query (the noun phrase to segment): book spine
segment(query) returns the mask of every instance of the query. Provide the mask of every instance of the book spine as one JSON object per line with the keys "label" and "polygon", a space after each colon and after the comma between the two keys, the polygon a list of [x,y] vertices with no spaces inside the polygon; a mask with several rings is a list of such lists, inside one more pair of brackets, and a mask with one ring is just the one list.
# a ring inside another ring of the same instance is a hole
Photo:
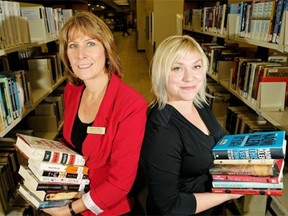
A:
{"label": "book spine", "polygon": [[49,191],[51,190],[56,191],[79,191],[86,190],[88,187],[88,185],[80,184],[55,184],[39,183],[37,186],[36,190],[39,191]]}
{"label": "book spine", "polygon": [[[45,162],[54,163],[67,164],[81,166],[79,165],[83,165],[83,160],[82,156],[80,156],[68,153],[63,153],[54,151],[44,150],[46,151],[41,150],[39,151],[35,151],[33,155],[35,157],[31,157],[31,158],[36,160],[40,159]],[[42,157],[41,155],[42,153]]]}
{"label": "book spine", "polygon": [[80,179],[88,179],[88,175],[87,174],[83,174],[79,173],[80,174],[62,172],[52,171],[43,171],[42,176],[43,177],[50,177],[62,179],[63,178]]}
{"label": "book spine", "polygon": [[261,188],[278,189],[283,189],[283,182],[281,182],[277,184],[268,183],[254,182],[244,182],[226,181],[212,181],[212,186],[215,188]]}
{"label": "book spine", "polygon": [[272,36],[271,41],[272,43],[276,43],[276,40],[278,35],[280,31],[279,28],[280,30],[282,20],[283,10],[283,5],[284,5],[286,0],[278,0],[278,2],[276,8],[275,18],[274,18],[275,20],[273,28]]}
{"label": "book spine", "polygon": [[47,208],[52,208],[64,206],[68,204],[68,203],[72,201],[69,199],[67,200],[55,200],[41,201],[39,204],[39,210],[41,210]]}
{"label": "book spine", "polygon": [[248,164],[254,165],[253,164],[257,165],[256,164],[262,165],[260,164],[265,165],[273,165],[275,163],[275,159],[265,159],[249,160],[251,159],[245,160],[247,159],[239,160],[227,160],[217,159],[212,162],[215,164],[225,164],[229,165],[236,164],[234,165],[238,164],[237,165],[241,164],[245,165],[245,164],[249,165]]}
{"label": "book spine", "polygon": [[255,195],[278,196],[282,196],[283,194],[283,190],[281,189],[240,189],[234,188],[236,189],[220,188],[212,188],[212,193],[225,193],[236,194],[251,195]]}
{"label": "book spine", "polygon": [[221,174],[230,175],[245,175],[264,176],[275,176],[278,174],[276,168],[275,170],[274,166],[268,165],[213,165],[209,170],[210,174],[213,175]]}
{"label": "book spine", "polygon": [[[47,163],[39,161],[40,165],[38,168],[40,170],[49,171],[60,172],[64,172],[74,174],[88,174],[88,169],[87,167],[77,166],[70,165],[58,164]],[[28,164],[30,165],[28,166],[34,166],[32,165]],[[36,166],[35,167],[36,169]]]}
{"label": "book spine", "polygon": [[212,175],[212,179],[216,181],[237,181],[248,182],[271,183],[275,184],[280,183],[279,177],[262,176],[258,176],[242,175]]}
{"label": "book spine", "polygon": [[41,176],[43,177],[37,177],[41,182],[54,183],[59,183],[76,184],[81,184],[88,185],[90,183],[89,179],[82,179],[66,178],[51,177],[45,176]]}
{"label": "book spine", "polygon": [[222,150],[213,150],[213,154],[215,159],[228,159],[232,160],[237,159],[235,160],[244,159],[279,159],[284,158],[285,154],[284,156],[283,149],[281,148],[275,148],[267,149],[269,148],[264,149],[258,148],[260,149],[254,149],[250,148],[252,149],[246,149]]}
{"label": "book spine", "polygon": [[59,200],[76,199],[80,197],[81,193],[79,192],[66,192],[68,191],[64,192],[50,191],[51,192],[46,192],[46,196],[45,194],[44,200],[48,201]]}

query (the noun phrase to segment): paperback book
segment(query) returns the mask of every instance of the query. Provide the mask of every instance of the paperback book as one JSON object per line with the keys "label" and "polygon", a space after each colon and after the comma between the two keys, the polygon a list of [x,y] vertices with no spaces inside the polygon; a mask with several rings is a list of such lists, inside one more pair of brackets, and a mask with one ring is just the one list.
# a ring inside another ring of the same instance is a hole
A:
{"label": "paperback book", "polygon": [[57,141],[53,140],[50,140],[43,138],[21,134],[17,134],[17,138],[15,146],[25,157],[29,159],[31,158],[35,160],[44,161],[54,163],[80,165],[82,166],[85,165],[85,161],[84,157],[70,148],[62,142]]}
{"label": "paperback book", "polygon": [[80,166],[65,164],[53,163],[42,161],[35,160],[30,158],[29,160],[28,158],[28,167],[33,167],[39,171],[40,172],[48,171],[59,172],[63,172],[73,174],[80,174],[87,175],[88,173],[88,167],[84,166]]}
{"label": "paperback book", "polygon": [[220,139],[212,149],[214,159],[228,159],[233,160],[238,159],[236,160],[243,159],[272,159],[285,158],[286,148],[285,131],[267,131],[265,132],[260,132],[241,134],[230,135],[226,135]]}
{"label": "paperback book", "polygon": [[89,183],[89,179],[85,179],[85,181],[78,181],[81,183],[72,183],[53,181],[52,182],[46,181],[42,181],[36,177],[32,171],[27,167],[21,165],[19,169],[19,174],[24,180],[24,184],[30,185],[26,187],[36,190],[58,190],[77,191],[81,191],[88,187]]}
{"label": "paperback book", "polygon": [[49,208],[59,207],[67,205],[67,204],[72,201],[69,199],[56,200],[42,201],[32,193],[26,188],[22,185],[19,185],[18,192],[24,199],[36,209],[40,209]]}

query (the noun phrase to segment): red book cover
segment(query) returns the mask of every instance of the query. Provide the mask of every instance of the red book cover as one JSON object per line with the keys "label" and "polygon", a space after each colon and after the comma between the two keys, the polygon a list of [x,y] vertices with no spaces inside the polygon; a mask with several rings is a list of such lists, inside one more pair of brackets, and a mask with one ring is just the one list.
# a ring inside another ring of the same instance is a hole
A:
{"label": "red book cover", "polygon": [[283,177],[282,172],[280,175],[275,177],[265,176],[259,176],[241,175],[212,175],[213,180],[216,181],[232,181],[247,182],[251,182],[266,183],[270,183],[277,184],[281,182],[282,182]]}
{"label": "red book cover", "polygon": [[212,188],[212,192],[215,193],[227,193],[236,194],[253,195],[258,195],[275,196],[282,196],[283,194],[283,190],[281,189],[255,189],[251,188],[247,189],[233,188],[234,189],[224,188]]}

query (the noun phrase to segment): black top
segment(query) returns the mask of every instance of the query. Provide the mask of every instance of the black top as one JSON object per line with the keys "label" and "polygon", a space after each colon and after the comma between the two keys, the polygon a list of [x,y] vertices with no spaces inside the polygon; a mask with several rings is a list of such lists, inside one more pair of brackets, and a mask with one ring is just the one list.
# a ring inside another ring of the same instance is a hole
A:
{"label": "black top", "polygon": [[71,137],[71,141],[76,148],[76,151],[80,153],[80,154],[84,154],[82,152],[82,145],[87,135],[87,130],[88,126],[91,126],[93,122],[89,123],[85,123],[81,122],[80,118],[79,117],[77,113],[72,130]]}
{"label": "black top", "polygon": [[[224,135],[224,131],[216,120],[209,107],[205,104],[203,108],[196,108],[211,134],[208,136],[192,124],[177,111],[174,107],[167,105],[163,109],[159,111],[157,105],[152,108],[149,114],[142,150],[142,161],[148,185],[147,211],[148,215],[194,215],[196,208],[196,200],[192,193],[205,192],[211,192],[211,178],[209,174],[209,169],[213,163],[212,148],[217,141]],[[211,209],[201,213],[204,215],[216,215]]]}

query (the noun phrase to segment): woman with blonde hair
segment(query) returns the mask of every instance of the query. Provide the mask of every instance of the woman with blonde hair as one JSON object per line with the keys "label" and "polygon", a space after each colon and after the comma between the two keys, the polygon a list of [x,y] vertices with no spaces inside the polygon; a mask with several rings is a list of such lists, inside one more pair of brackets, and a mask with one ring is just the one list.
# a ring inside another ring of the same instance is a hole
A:
{"label": "woman with blonde hair", "polygon": [[208,172],[213,162],[212,148],[219,139],[224,135],[224,131],[219,124],[211,111],[207,101],[206,86],[206,73],[209,65],[208,60],[200,45],[190,36],[182,36],[171,36],[164,40],[159,46],[156,51],[151,64],[151,69],[152,88],[155,95],[155,100],[149,112],[142,149],[142,162],[148,187],[147,210],[147,215],[192,215],[196,214],[211,215],[219,215],[222,209],[220,204],[231,199],[239,198],[242,195],[232,194],[215,194],[211,193],[211,177]]}

